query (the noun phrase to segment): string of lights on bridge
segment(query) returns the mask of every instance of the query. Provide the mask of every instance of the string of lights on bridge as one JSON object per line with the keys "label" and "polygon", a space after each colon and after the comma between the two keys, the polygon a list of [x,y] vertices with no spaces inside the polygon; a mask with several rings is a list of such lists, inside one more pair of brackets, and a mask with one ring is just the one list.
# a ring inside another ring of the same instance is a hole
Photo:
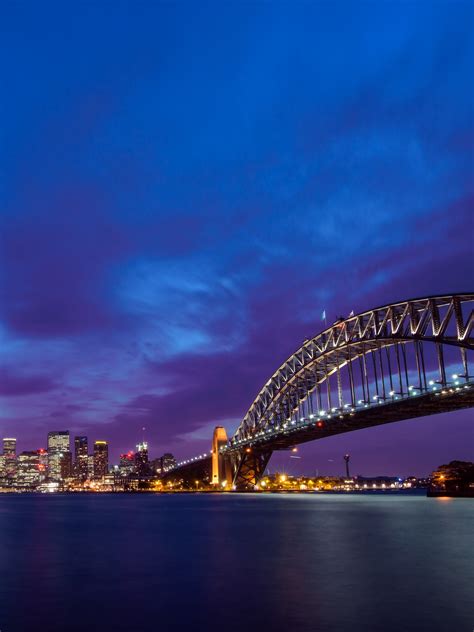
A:
{"label": "string of lights on bridge", "polygon": [[[469,380],[469,376],[456,374],[452,375],[453,382],[443,385],[434,380],[429,380],[429,389],[410,385],[406,396],[402,396],[397,392],[393,390],[389,392],[389,398],[378,395],[374,395],[371,402],[359,399],[356,406],[345,404],[342,409],[334,407],[329,411],[321,410],[316,414],[311,414],[307,417],[296,419],[289,418],[282,426],[276,426],[272,429],[269,428],[265,431],[261,431],[250,438],[241,440],[235,439],[229,440],[229,445],[219,449],[221,453],[236,447],[250,446],[264,438],[270,438],[281,433],[286,433],[298,430],[303,426],[313,426],[323,428],[326,421],[335,418],[341,419],[347,416],[352,416],[359,411],[373,406],[390,404],[392,401],[425,395],[428,390],[433,391],[438,396],[453,394],[472,387],[474,383]],[[205,453],[178,462],[176,468],[198,462],[211,456],[211,453]],[[461,378],[465,378],[467,382],[461,383]]]}

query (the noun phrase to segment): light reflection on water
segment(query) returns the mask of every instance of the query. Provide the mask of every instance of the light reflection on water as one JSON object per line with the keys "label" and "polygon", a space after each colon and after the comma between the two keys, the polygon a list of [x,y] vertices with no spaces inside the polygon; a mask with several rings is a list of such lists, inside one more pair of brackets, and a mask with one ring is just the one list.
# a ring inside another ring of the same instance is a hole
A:
{"label": "light reflection on water", "polygon": [[157,628],[171,632],[185,630],[232,631],[262,627],[266,632],[335,631],[472,631],[474,624],[474,607],[471,600],[474,581],[474,556],[472,544],[474,502],[468,499],[442,500],[420,496],[320,495],[0,495],[0,630],[12,632],[100,629],[139,631]]}

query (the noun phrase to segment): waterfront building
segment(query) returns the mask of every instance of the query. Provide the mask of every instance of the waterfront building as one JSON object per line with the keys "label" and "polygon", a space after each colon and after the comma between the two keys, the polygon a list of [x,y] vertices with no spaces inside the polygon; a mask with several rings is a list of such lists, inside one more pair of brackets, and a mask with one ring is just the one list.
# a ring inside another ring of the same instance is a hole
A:
{"label": "waterfront building", "polygon": [[93,455],[88,455],[87,460],[87,478],[91,481],[94,477],[94,455],[92,454]]}
{"label": "waterfront building", "polygon": [[88,476],[88,438],[85,436],[76,436],[74,439],[75,456],[74,465],[74,474],[76,478],[82,481],[87,480]]}
{"label": "waterfront building", "polygon": [[150,463],[152,471],[155,474],[162,475],[176,467],[177,462],[173,454],[169,453],[165,453],[160,457],[155,459]]}
{"label": "waterfront building", "polygon": [[48,455],[47,450],[41,448],[37,450],[38,456],[38,468],[41,474],[42,481],[47,478],[48,468]]}
{"label": "waterfront building", "polygon": [[50,481],[59,481],[63,480],[71,475],[71,463],[70,442],[69,431],[52,431],[48,433],[48,477]]}
{"label": "waterfront building", "polygon": [[15,487],[20,490],[27,491],[33,490],[45,479],[45,472],[40,469],[40,451],[24,451],[18,455],[17,462],[17,472],[15,478]]}
{"label": "waterfront building", "polygon": [[150,472],[149,462],[148,457],[148,446],[147,442],[143,441],[142,443],[137,444],[137,450],[135,454],[135,462],[137,474],[140,476],[147,476]]}
{"label": "waterfront building", "polygon": [[16,438],[3,438],[3,465],[4,477],[9,480],[11,480],[15,477],[17,465],[16,452]]}
{"label": "waterfront building", "polygon": [[120,455],[119,470],[120,476],[124,477],[128,477],[134,474],[136,470],[135,463],[135,455],[133,451],[128,452]]}
{"label": "waterfront building", "polygon": [[105,441],[99,440],[94,442],[94,478],[102,478],[108,474],[108,443]]}

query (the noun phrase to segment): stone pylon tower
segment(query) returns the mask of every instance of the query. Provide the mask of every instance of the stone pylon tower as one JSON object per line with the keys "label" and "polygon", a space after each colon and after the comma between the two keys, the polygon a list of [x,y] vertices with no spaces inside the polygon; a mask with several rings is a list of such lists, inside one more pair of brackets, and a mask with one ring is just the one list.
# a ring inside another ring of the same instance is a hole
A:
{"label": "stone pylon tower", "polygon": [[226,485],[232,485],[232,476],[230,462],[220,452],[220,448],[227,445],[227,436],[225,428],[218,425],[214,430],[212,445],[212,484],[217,486],[226,483]]}

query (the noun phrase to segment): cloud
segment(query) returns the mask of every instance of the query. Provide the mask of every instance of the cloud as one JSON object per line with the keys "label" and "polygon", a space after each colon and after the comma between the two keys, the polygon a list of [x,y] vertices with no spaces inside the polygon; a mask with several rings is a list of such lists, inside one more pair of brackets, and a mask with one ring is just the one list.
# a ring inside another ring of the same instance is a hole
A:
{"label": "cloud", "polygon": [[0,369],[0,395],[3,396],[15,397],[48,392],[56,388],[56,383],[47,376],[37,375],[15,374],[5,369]]}

